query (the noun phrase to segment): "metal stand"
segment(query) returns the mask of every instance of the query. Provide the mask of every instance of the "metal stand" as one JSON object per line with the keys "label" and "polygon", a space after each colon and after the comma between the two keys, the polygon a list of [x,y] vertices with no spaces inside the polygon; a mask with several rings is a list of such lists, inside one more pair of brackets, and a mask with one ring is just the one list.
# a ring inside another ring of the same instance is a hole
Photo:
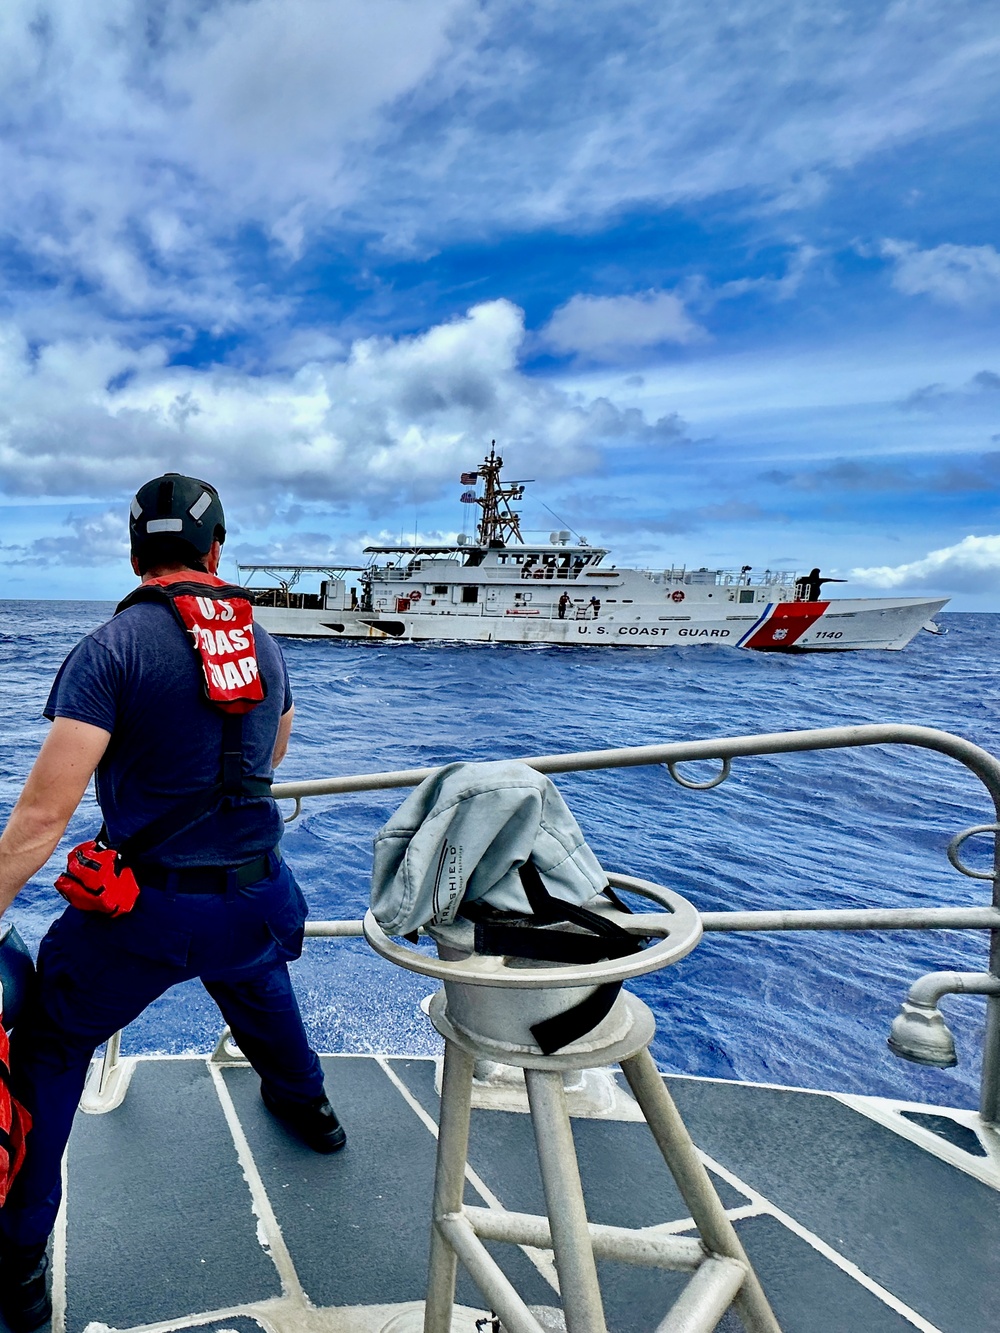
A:
{"label": "metal stand", "polygon": [[[568,1333],[607,1333],[596,1267],[596,1258],[693,1273],[684,1291],[657,1329],[657,1333],[709,1333],[733,1304],[752,1333],[780,1333],[778,1325],[741,1244],[648,1050],[654,1021],[648,1008],[634,997],[622,995],[617,1004],[626,1008],[631,1039],[577,1052],[572,1046],[551,1057],[506,1053],[507,1062],[523,1066],[548,1215],[544,1217],[463,1206],[474,1064],[477,1059],[497,1059],[496,1045],[476,1040],[450,1023],[443,991],[430,1004],[430,1019],[446,1039],[434,1197],[429,1276],[424,1324],[424,1333],[450,1333],[459,1259],[510,1333],[543,1333],[540,1324],[482,1243],[487,1240],[552,1249]],[[589,1224],[563,1085],[563,1071],[610,1062],[619,1063],[702,1238],[654,1237],[625,1228]]]}
{"label": "metal stand", "polygon": [[88,1114],[103,1114],[116,1109],[124,1101],[135,1067],[135,1058],[120,1056],[121,1031],[113,1034],[108,1040],[103,1057],[98,1061],[93,1062],[89,1070],[79,1105],[81,1111]]}
{"label": "metal stand", "polygon": [[[664,911],[626,914],[606,904],[603,914],[656,943],[627,957],[576,965],[529,965],[473,953],[471,925],[434,928],[441,958],[406,947],[387,937],[370,910],[363,921],[366,940],[380,955],[405,968],[445,982],[429,1003],[428,1015],[445,1042],[424,1333],[451,1333],[458,1260],[463,1264],[509,1333],[543,1333],[542,1327],[482,1242],[495,1241],[552,1250],[568,1333],[607,1333],[596,1267],[597,1258],[691,1273],[691,1279],[655,1333],[710,1333],[732,1305],[750,1333],[781,1333],[759,1282],[648,1049],[656,1028],[651,1010],[634,996],[621,992],[607,1016],[586,1035],[545,1056],[534,1041],[531,1025],[569,1009],[585,990],[666,967],[690,953],[702,935],[701,921],[692,904],[669,889],[629,876],[615,876],[615,885],[656,902]],[[619,1064],[695,1223],[700,1238],[665,1236],[588,1222],[564,1088],[564,1072]],[[478,1060],[523,1068],[546,1202],[546,1217],[463,1205],[474,1072]]]}

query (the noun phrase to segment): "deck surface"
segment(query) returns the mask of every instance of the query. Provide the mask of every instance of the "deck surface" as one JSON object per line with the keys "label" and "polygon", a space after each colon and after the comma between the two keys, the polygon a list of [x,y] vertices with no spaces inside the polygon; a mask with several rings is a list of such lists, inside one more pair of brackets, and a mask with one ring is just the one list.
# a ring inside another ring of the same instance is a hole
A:
{"label": "deck surface", "polygon": [[[423,1295],[438,1102],[434,1060],[337,1056],[324,1058],[328,1091],[349,1133],[345,1152],[319,1157],[287,1137],[260,1103],[256,1076],[241,1064],[216,1065],[203,1058],[139,1059],[123,1104],[104,1114],[77,1115],[67,1163],[67,1199],[54,1242],[55,1333],[182,1327],[234,1333],[373,1333]],[[962,1113],[902,1114],[891,1103],[672,1076],[667,1083],[708,1164],[785,1333],[900,1333],[913,1327],[947,1333],[988,1333],[996,1329],[1000,1275],[1000,1175]],[[629,1098],[619,1090],[614,1114],[573,1119],[591,1221],[692,1233],[685,1206]],[[519,1211],[544,1212],[529,1116],[518,1110],[479,1108],[473,1113],[467,1202]],[[608,1325],[613,1333],[652,1333],[684,1283],[683,1274],[600,1264]],[[557,1298],[545,1260],[499,1244],[492,1251],[530,1306],[539,1307],[547,1327],[558,1328]],[[458,1300],[481,1312],[481,1298],[463,1275]],[[457,1325],[475,1333],[474,1315],[467,1311]],[[730,1313],[718,1327],[726,1331],[743,1327]]]}

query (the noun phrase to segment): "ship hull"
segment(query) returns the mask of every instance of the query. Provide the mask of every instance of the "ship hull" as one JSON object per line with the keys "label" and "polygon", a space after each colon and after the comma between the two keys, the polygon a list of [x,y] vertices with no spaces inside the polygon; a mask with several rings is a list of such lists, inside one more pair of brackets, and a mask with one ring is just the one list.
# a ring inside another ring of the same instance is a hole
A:
{"label": "ship hull", "polygon": [[707,607],[702,615],[695,606],[687,616],[663,616],[659,606],[621,619],[603,616],[570,619],[505,611],[494,614],[409,611],[402,613],[255,607],[255,619],[271,633],[280,636],[358,640],[400,640],[420,642],[460,642],[600,646],[680,646],[715,644],[760,651],[823,652],[866,649],[899,650],[906,646],[945,603],[945,599],[894,598],[890,599],[839,599],[829,602],[776,602],[763,607],[757,615],[724,616]]}

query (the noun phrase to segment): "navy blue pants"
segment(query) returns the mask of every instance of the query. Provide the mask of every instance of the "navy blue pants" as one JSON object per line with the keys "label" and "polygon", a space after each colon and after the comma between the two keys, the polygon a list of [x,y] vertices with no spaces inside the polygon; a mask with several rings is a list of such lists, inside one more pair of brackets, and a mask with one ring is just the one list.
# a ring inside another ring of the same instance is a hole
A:
{"label": "navy blue pants", "polygon": [[285,964],[300,955],[307,907],[290,870],[274,856],[268,877],[242,889],[233,881],[227,893],[190,895],[144,888],[132,913],[119,918],[68,908],[52,926],[41,944],[34,988],[11,1036],[11,1074],[15,1093],[34,1117],[25,1162],[0,1214],[0,1240],[19,1248],[42,1244],[52,1231],[61,1198],[61,1162],[94,1049],[173,985],[198,976],[217,1003],[238,1044],[270,1092],[283,1099],[304,1102],[323,1096],[323,1078],[318,1057],[309,1045]]}

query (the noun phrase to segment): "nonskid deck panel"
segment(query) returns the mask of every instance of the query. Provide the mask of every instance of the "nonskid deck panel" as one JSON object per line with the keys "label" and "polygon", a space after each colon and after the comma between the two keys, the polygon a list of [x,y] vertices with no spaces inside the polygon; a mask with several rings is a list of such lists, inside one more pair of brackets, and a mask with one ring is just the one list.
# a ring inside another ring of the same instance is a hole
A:
{"label": "nonskid deck panel", "polygon": [[[68,1202],[55,1239],[56,1327],[59,1331],[191,1327],[247,1333],[301,1329],[372,1333],[423,1293],[437,1106],[434,1060],[341,1056],[324,1058],[328,1087],[349,1132],[348,1149],[332,1157],[319,1157],[290,1140],[262,1109],[253,1072],[241,1065],[218,1067],[201,1058],[140,1059],[124,1104],[106,1115],[78,1115],[67,1162]],[[834,1096],[688,1078],[668,1078],[670,1089],[716,1176],[716,1183],[787,1333],[879,1333],[915,1328],[971,1333],[991,1329],[1000,1274],[1000,1218],[996,1189],[904,1136],[907,1120],[889,1127]],[[631,1118],[588,1118],[573,1122],[591,1220],[613,1224],[685,1230],[686,1211],[644,1126]],[[476,1110],[473,1115],[467,1202],[527,1212],[542,1208],[529,1119],[513,1110]],[[654,1329],[685,1279],[681,1275],[603,1264],[601,1270],[609,1328],[619,1333]],[[514,1248],[496,1246],[495,1254],[530,1304],[551,1312],[545,1322],[557,1327],[551,1269]],[[477,1293],[463,1276],[458,1299],[478,1309]],[[741,1327],[730,1314],[719,1328]]]}

